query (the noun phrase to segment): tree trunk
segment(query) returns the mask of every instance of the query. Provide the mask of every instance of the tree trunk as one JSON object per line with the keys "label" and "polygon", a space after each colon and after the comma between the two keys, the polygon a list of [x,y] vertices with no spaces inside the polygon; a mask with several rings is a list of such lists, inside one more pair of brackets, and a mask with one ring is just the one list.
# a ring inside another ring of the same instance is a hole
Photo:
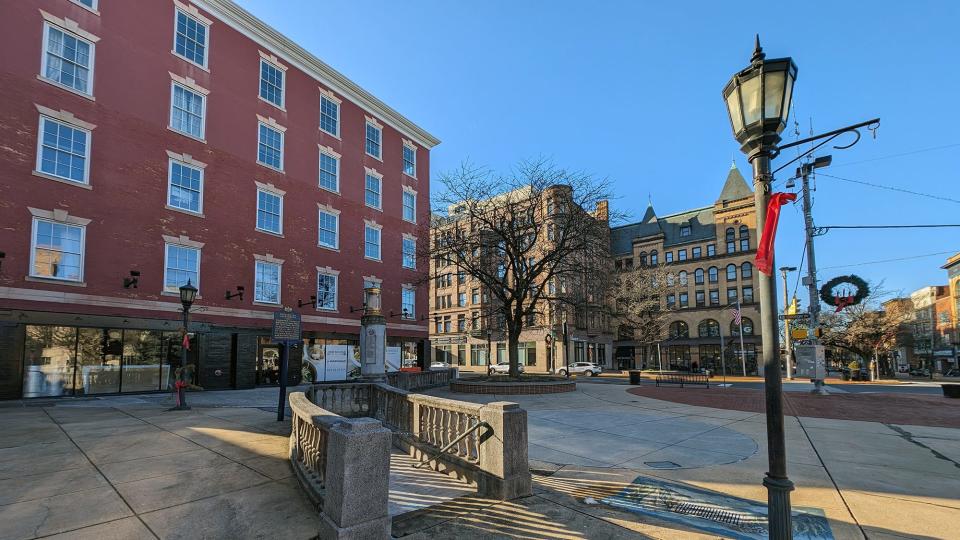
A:
{"label": "tree trunk", "polygon": [[517,378],[520,376],[518,347],[520,330],[517,328],[511,328],[508,332],[508,342],[509,376],[513,378]]}

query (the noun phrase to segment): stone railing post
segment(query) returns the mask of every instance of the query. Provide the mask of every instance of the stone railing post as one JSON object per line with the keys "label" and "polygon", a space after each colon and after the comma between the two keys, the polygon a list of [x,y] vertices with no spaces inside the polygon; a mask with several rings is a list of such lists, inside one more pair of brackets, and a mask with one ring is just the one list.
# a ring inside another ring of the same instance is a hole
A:
{"label": "stone railing post", "polygon": [[480,428],[481,440],[479,447],[479,456],[478,495],[486,497],[505,500],[531,495],[532,483],[528,462],[527,412],[516,403],[506,402],[494,402],[484,405],[480,410],[479,420],[491,425],[492,431]]}
{"label": "stone railing post", "polygon": [[327,445],[326,481],[321,518],[320,538],[329,538],[341,540],[366,539],[385,539],[390,537],[391,521],[388,511],[388,500],[391,432],[378,421],[370,418],[358,418],[335,424],[330,429]]}

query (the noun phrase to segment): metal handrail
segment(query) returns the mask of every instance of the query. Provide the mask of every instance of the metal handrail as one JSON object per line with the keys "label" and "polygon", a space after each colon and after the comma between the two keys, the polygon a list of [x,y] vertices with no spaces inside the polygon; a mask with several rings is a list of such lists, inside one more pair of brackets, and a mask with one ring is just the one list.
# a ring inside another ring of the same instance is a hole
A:
{"label": "metal handrail", "polygon": [[461,434],[442,448],[431,457],[429,457],[416,464],[412,465],[412,467],[417,469],[426,464],[432,461],[448,451],[452,447],[467,437],[467,436],[481,427],[492,428],[486,421],[480,421]]}

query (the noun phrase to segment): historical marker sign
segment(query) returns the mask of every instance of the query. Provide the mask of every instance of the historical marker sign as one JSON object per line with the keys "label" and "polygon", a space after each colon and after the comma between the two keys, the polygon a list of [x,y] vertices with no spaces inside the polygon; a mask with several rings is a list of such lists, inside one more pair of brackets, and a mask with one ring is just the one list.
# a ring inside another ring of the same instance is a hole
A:
{"label": "historical marker sign", "polygon": [[273,323],[271,339],[275,342],[301,341],[301,317],[299,313],[295,312],[290,308],[284,308],[273,313]]}

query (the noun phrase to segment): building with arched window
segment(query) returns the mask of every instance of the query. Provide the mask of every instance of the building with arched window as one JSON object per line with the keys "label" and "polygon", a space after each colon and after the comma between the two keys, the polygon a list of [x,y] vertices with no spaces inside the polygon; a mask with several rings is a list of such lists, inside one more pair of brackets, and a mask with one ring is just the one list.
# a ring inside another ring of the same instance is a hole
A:
{"label": "building with arched window", "polygon": [[[757,373],[757,354],[761,347],[761,336],[752,321],[759,321],[759,304],[755,302],[756,273],[753,265],[757,236],[753,193],[740,171],[732,165],[716,201],[711,205],[659,216],[650,203],[640,221],[611,229],[611,253],[620,267],[626,268],[626,261],[640,260],[642,254],[650,265],[663,264],[669,268],[673,290],[663,296],[663,308],[670,311],[670,322],[661,341],[653,343],[636,341],[632,337],[637,333],[623,333],[615,343],[615,363],[621,368],[669,368],[682,370],[703,368],[719,372],[725,367],[728,373],[739,373],[741,369],[740,355],[744,356],[748,372]],[[741,326],[734,323],[733,310],[739,305],[742,316],[743,349],[741,350]]]}

